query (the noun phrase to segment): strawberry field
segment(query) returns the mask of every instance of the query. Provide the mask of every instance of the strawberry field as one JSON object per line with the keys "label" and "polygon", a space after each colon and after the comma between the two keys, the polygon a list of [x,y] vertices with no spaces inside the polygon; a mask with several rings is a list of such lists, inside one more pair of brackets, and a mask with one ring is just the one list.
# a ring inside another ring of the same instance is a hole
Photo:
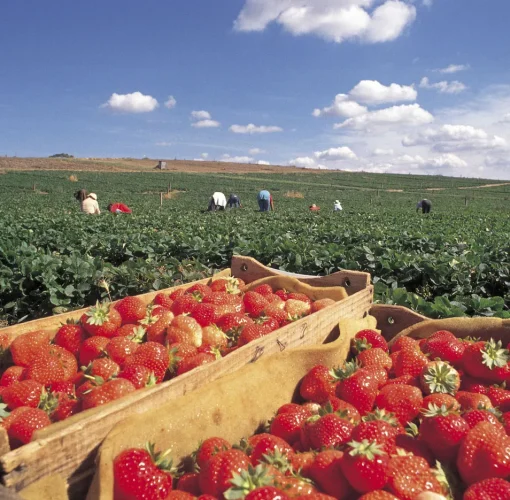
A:
{"label": "strawberry field", "polygon": [[[329,274],[341,268],[371,272],[376,290],[376,301],[408,306],[430,317],[473,315],[510,317],[507,305],[510,295],[509,233],[508,202],[510,186],[476,188],[489,182],[477,179],[451,179],[439,177],[392,176],[345,173],[304,173],[300,175],[253,174],[246,176],[220,174],[78,172],[79,182],[68,181],[72,172],[10,172],[0,176],[0,319],[5,323],[14,323],[90,305],[110,294],[112,299],[167,287],[183,281],[192,281],[229,265],[232,254],[250,255],[270,267],[307,274]],[[244,208],[223,213],[205,213],[210,194],[215,191],[240,194]],[[90,217],[81,214],[73,193],[82,187],[98,194],[102,216]],[[276,207],[275,213],[258,214],[256,193],[265,187],[272,192]],[[133,208],[133,216],[115,216],[105,211],[108,203],[121,201]],[[427,216],[415,212],[416,201],[426,197],[433,201],[433,213]],[[171,187],[173,195],[160,206],[160,193]],[[334,199],[342,201],[343,213],[332,212]],[[314,202],[321,207],[320,213],[310,213],[308,207]],[[286,197],[290,191],[298,191],[304,198]]]}

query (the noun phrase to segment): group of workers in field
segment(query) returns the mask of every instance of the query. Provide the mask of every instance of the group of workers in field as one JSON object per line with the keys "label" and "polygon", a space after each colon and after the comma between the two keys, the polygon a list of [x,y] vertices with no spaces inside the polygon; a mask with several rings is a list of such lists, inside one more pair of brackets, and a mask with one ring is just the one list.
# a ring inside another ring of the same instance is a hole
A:
{"label": "group of workers in field", "polygon": [[[242,208],[240,197],[232,192],[227,199],[224,193],[220,192],[214,192],[210,199],[208,206],[208,211],[213,211],[224,210],[227,208]],[[92,215],[101,213],[97,200],[97,195],[94,193],[89,193],[84,189],[75,192],[75,198],[81,203],[81,212]],[[267,190],[262,190],[257,194],[257,199],[260,212],[274,211],[274,202],[271,193]],[[109,212],[116,214],[131,214],[132,210],[126,205],[122,203],[117,202],[115,203],[110,203],[107,208]],[[423,199],[417,203],[416,208],[417,213],[421,209],[424,214],[430,213],[432,206],[431,200]],[[333,207],[334,212],[339,212],[343,210],[339,200],[335,200]],[[319,212],[321,208],[314,203],[308,208],[312,212]]]}

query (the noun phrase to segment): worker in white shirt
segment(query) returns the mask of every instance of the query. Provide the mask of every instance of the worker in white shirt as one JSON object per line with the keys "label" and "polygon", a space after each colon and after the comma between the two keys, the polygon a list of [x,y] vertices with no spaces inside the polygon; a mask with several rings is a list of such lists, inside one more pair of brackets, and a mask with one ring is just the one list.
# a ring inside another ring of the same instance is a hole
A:
{"label": "worker in white shirt", "polygon": [[87,214],[101,214],[97,200],[97,196],[95,193],[91,193],[82,201],[81,206],[81,211]]}
{"label": "worker in white shirt", "polygon": [[227,203],[227,201],[225,195],[221,192],[215,192],[212,196],[209,203],[208,210],[211,211],[221,210],[225,210]]}
{"label": "worker in white shirt", "polygon": [[342,211],[342,207],[339,201],[340,200],[335,200],[334,205],[334,209],[335,213],[337,211]]}

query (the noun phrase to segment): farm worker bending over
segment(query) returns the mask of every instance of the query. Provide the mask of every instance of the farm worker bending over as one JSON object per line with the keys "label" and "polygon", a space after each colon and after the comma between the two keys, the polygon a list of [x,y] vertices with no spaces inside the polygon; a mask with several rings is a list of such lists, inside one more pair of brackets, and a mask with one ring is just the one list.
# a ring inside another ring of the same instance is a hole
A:
{"label": "farm worker bending over", "polygon": [[87,214],[101,214],[97,200],[97,195],[94,193],[90,193],[85,200],[84,199],[81,205],[81,211]]}
{"label": "farm worker bending over", "polygon": [[274,210],[274,206],[272,196],[269,191],[265,190],[263,190],[258,193],[258,202],[260,211],[263,212],[271,210]]}
{"label": "farm worker bending over", "polygon": [[228,202],[228,207],[231,208],[237,208],[241,207],[241,204],[239,196],[235,194],[230,194]]}
{"label": "farm worker bending over", "polygon": [[318,205],[313,204],[309,207],[310,211],[316,211],[316,212],[320,211],[320,207],[316,206]]}
{"label": "farm worker bending over", "polygon": [[417,203],[416,209],[417,213],[420,209],[422,209],[422,213],[430,213],[432,205],[431,201],[427,199],[424,199]]}
{"label": "farm worker bending over", "polygon": [[126,205],[122,203],[110,203],[108,206],[108,210],[113,213],[119,214],[122,213],[131,214],[132,212],[130,208]]}
{"label": "farm worker bending over", "polygon": [[342,207],[339,201],[340,200],[336,200],[334,203],[334,209],[335,213],[337,211],[342,211]]}
{"label": "farm worker bending over", "polygon": [[226,208],[227,202],[226,198],[224,194],[220,192],[215,192],[212,196],[209,205],[208,210],[210,211],[223,210]]}

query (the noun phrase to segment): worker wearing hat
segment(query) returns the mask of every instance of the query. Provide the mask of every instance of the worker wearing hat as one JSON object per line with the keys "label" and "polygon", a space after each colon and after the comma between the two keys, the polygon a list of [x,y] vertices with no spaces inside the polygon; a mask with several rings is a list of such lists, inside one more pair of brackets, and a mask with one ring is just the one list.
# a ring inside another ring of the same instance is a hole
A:
{"label": "worker wearing hat", "polygon": [[335,213],[337,211],[342,211],[342,207],[339,201],[340,200],[335,200],[334,205],[334,209]]}
{"label": "worker wearing hat", "polygon": [[83,201],[81,204],[81,211],[87,214],[101,214],[97,200],[97,195],[94,193],[90,193]]}

